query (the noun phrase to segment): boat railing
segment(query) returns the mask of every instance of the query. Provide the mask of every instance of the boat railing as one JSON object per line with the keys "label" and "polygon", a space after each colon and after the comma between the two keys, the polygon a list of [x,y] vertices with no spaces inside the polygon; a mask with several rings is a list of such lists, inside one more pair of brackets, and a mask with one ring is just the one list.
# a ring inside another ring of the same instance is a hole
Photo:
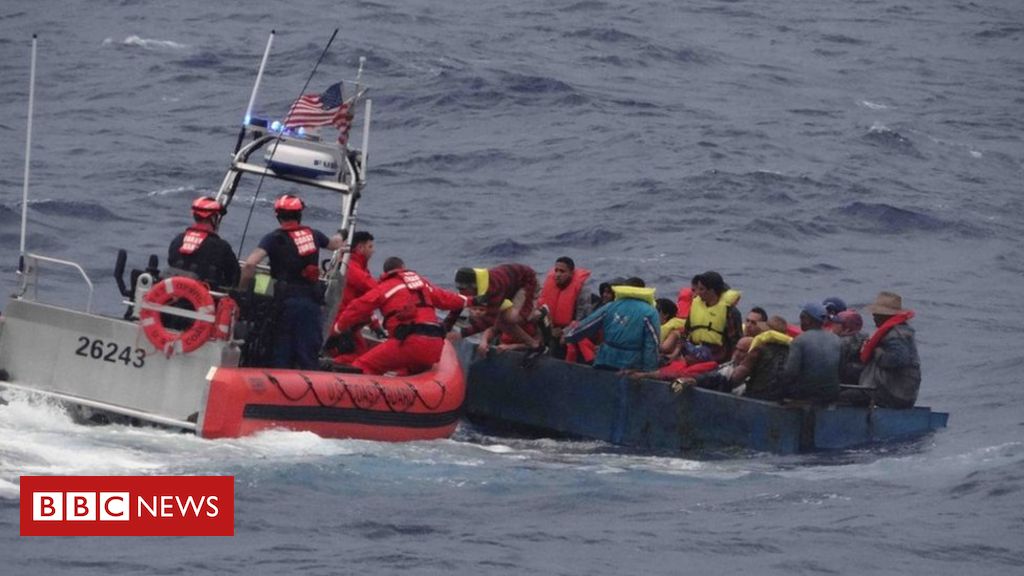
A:
{"label": "boat railing", "polygon": [[22,299],[31,289],[31,299],[35,301],[38,297],[38,290],[39,262],[44,262],[72,268],[78,272],[87,285],[88,293],[85,311],[91,314],[94,294],[94,284],[80,265],[74,262],[30,253],[26,253],[23,258],[22,265],[19,271],[20,279],[17,297]]}

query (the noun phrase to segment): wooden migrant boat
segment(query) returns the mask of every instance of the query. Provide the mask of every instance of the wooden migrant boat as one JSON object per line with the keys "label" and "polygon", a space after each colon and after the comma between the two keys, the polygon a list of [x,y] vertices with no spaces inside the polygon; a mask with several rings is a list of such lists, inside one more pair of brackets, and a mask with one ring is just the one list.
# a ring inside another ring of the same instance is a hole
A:
{"label": "wooden migrant boat", "polygon": [[912,439],[947,426],[948,414],[922,407],[900,410],[833,405],[825,407],[784,405],[693,387],[676,394],[668,383],[655,380],[633,380],[608,372],[543,356],[526,362],[524,353],[510,352],[477,357],[472,342],[461,342],[458,351],[468,372],[465,414],[472,423],[489,427],[535,434],[594,439],[625,446],[659,452],[675,452],[734,446],[753,450],[788,454],[809,451],[843,449],[867,444]]}

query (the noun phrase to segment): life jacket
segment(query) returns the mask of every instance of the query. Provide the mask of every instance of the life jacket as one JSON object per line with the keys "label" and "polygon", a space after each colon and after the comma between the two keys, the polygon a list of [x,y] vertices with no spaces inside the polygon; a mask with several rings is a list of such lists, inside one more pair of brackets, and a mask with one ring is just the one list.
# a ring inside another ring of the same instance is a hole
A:
{"label": "life jacket", "polygon": [[612,286],[612,290],[615,296],[615,300],[626,299],[634,299],[644,301],[653,306],[655,305],[655,288],[645,288],[619,285],[617,286]]}
{"label": "life jacket", "polygon": [[693,299],[688,319],[689,331],[689,340],[695,344],[707,344],[715,346],[722,346],[724,342],[724,336],[727,322],[728,312],[730,305],[723,294],[714,306],[708,307],[702,299],[697,296]]}
{"label": "life jacket", "polygon": [[280,266],[275,271],[272,258],[272,272],[276,279],[292,283],[316,283],[319,279],[319,269],[318,265],[319,249],[312,229],[294,222],[286,222],[273,233],[278,236],[279,245],[292,255],[280,254],[278,256],[289,259],[296,258],[298,262],[293,261],[291,266]]}
{"label": "life jacket", "polygon": [[179,252],[181,255],[190,255],[196,252],[202,244],[212,232],[207,227],[190,226],[185,232]]}
{"label": "life jacket", "polygon": [[693,290],[689,287],[684,287],[679,292],[677,296],[677,311],[676,318],[686,319],[688,317],[692,303],[693,297]]}
{"label": "life jacket", "polygon": [[673,331],[680,330],[685,326],[685,319],[683,318],[676,317],[670,319],[661,325],[660,336],[661,342],[664,342]]}
{"label": "life jacket", "polygon": [[553,267],[547,274],[537,305],[547,305],[549,310],[552,323],[554,327],[565,327],[575,319],[576,303],[583,286],[590,276],[590,270],[579,268],[574,270],[569,285],[563,289],[558,287],[555,280]]}
{"label": "life jacket", "polygon": [[396,327],[403,324],[422,323],[437,324],[437,319],[434,308],[425,292],[427,286],[425,281],[415,272],[411,270],[400,269],[388,273],[382,279],[382,285],[387,286],[384,296],[386,300],[381,307],[387,329],[393,332]]}
{"label": "life jacket", "polygon": [[768,330],[757,335],[751,343],[749,350],[752,351],[759,346],[772,343],[775,344],[779,344],[788,346],[792,341],[793,337],[774,330]]}
{"label": "life jacket", "polygon": [[879,344],[885,335],[896,326],[907,322],[914,317],[914,311],[906,310],[887,319],[872,335],[862,348],[860,357],[861,361],[866,364],[871,360],[874,350]]}

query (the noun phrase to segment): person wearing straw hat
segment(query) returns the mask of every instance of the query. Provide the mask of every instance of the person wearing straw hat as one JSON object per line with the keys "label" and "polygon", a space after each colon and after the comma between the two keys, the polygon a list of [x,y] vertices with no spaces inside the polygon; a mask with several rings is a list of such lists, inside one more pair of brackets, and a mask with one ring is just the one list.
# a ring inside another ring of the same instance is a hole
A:
{"label": "person wearing straw hat", "polygon": [[861,349],[861,360],[865,365],[858,384],[864,389],[851,391],[850,397],[843,397],[855,404],[871,403],[879,407],[900,409],[912,407],[916,401],[921,381],[920,362],[915,340],[915,331],[907,322],[914,317],[914,312],[903,308],[901,296],[893,292],[881,291],[874,302],[865,309],[872,314],[877,329]]}

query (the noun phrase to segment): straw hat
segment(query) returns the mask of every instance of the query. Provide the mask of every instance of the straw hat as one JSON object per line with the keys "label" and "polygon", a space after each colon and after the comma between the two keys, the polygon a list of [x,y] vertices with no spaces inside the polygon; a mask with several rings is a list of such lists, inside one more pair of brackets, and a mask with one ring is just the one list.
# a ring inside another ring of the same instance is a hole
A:
{"label": "straw hat", "polygon": [[902,297],[894,292],[883,291],[878,294],[874,303],[865,307],[868,312],[872,314],[883,315],[893,315],[905,312],[902,308]]}

